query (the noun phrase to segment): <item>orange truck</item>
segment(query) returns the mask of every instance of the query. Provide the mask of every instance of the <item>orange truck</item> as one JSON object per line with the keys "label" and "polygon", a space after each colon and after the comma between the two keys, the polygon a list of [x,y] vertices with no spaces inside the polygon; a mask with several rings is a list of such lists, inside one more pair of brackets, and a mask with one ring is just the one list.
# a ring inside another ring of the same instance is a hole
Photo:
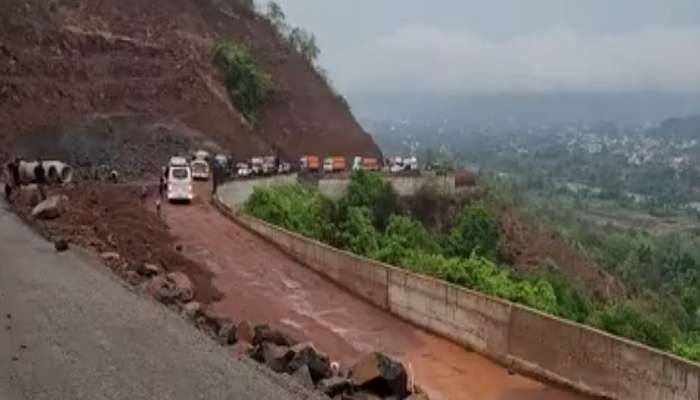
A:
{"label": "orange truck", "polygon": [[378,159],[374,158],[365,158],[358,156],[356,156],[353,161],[352,169],[355,171],[361,170],[368,171],[379,171],[380,167]]}
{"label": "orange truck", "polygon": [[330,173],[337,172],[341,172],[346,170],[346,161],[344,157],[336,156],[332,156],[334,157],[329,157],[325,158],[323,168],[324,172]]}
{"label": "orange truck", "polygon": [[310,171],[312,172],[319,171],[320,167],[320,160],[318,156],[308,155],[302,157],[300,161],[301,165],[301,170],[306,171]]}

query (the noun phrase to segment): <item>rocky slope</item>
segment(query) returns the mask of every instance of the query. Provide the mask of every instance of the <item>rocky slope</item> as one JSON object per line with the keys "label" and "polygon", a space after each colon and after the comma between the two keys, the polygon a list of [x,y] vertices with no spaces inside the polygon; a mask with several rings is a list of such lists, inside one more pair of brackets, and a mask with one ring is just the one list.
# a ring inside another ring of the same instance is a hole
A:
{"label": "rocky slope", "polygon": [[[0,147],[0,153],[18,152],[28,157],[61,157],[83,164],[109,164],[118,153],[139,154],[162,161],[169,153],[187,148],[193,142],[205,142],[241,158],[256,154],[277,152],[283,157],[294,159],[305,153],[352,155],[378,155],[379,151],[373,140],[359,126],[343,101],[337,97],[309,64],[285,45],[267,20],[254,14],[234,0],[2,0],[0,18]],[[218,36],[249,46],[258,63],[273,77],[274,91],[272,97],[258,115],[255,127],[249,126],[229,100],[221,74],[213,62],[213,43]]]}

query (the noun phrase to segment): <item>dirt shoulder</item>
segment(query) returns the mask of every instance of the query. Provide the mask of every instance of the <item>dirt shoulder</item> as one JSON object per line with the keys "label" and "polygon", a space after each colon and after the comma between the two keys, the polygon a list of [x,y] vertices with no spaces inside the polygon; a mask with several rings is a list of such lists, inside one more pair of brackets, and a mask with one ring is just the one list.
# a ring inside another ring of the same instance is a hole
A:
{"label": "dirt shoulder", "polygon": [[[195,299],[203,304],[209,304],[220,298],[220,293],[212,284],[212,273],[179,252],[177,240],[172,236],[168,227],[155,213],[155,199],[151,196],[142,200],[143,185],[133,184],[116,185],[95,183],[83,183],[70,187],[51,190],[49,194],[65,194],[69,199],[64,213],[57,219],[42,221],[31,218],[31,208],[27,206],[14,206],[15,211],[28,223],[51,241],[61,237],[71,244],[94,250],[99,254],[110,252],[119,254],[119,261],[108,264],[120,275],[125,275],[127,271],[148,263],[159,266],[166,272],[182,271],[190,278],[195,287]],[[149,193],[155,193],[152,187]]]}

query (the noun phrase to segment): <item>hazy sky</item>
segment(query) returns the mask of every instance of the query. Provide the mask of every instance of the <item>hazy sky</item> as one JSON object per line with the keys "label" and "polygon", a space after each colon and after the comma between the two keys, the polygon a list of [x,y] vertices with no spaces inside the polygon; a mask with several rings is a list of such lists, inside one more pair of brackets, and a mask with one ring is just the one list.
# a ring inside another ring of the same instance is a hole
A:
{"label": "hazy sky", "polygon": [[342,92],[352,96],[429,92],[455,94],[501,93],[505,92],[600,91],[625,92],[648,91],[677,92],[700,92],[700,0],[362,0],[278,0],[291,24],[307,28],[316,34],[322,51],[320,62]]}

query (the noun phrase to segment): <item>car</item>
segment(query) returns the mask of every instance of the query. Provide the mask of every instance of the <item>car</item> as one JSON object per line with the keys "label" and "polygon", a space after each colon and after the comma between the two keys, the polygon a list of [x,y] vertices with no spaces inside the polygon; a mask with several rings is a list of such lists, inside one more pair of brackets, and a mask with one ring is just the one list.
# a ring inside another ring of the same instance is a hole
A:
{"label": "car", "polygon": [[248,164],[243,162],[236,164],[236,175],[240,178],[246,178],[252,175],[252,171]]}
{"label": "car", "polygon": [[210,176],[210,168],[208,162],[204,160],[200,159],[196,159],[190,162],[190,167],[191,165],[192,175],[193,179],[198,180],[208,180]]}

